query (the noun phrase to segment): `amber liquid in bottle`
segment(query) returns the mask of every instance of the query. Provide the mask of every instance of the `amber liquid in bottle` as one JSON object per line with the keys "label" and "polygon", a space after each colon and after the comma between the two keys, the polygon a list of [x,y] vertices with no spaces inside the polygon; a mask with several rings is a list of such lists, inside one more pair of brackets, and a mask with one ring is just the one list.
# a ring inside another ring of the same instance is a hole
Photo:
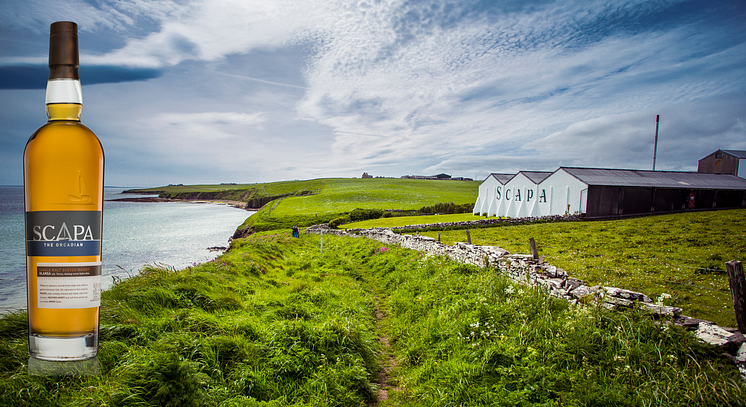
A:
{"label": "amber liquid in bottle", "polygon": [[[101,234],[102,228],[104,157],[102,146],[95,134],[79,121],[82,109],[79,79],[67,77],[59,78],[50,74],[46,106],[48,121],[30,137],[24,152],[24,185],[26,221],[27,285],[29,329],[29,352],[32,357],[48,360],[79,360],[95,357],[98,350],[98,337],[101,267]],[[77,63],[77,26],[75,26],[75,58]]]}

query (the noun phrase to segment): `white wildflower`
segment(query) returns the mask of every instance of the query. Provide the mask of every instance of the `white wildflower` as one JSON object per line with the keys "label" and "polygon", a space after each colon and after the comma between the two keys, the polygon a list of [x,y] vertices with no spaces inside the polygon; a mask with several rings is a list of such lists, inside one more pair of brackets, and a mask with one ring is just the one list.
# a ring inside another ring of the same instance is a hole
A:
{"label": "white wildflower", "polygon": [[670,294],[664,293],[663,293],[657,298],[656,303],[656,305],[660,306],[664,306],[664,302],[667,298],[668,299],[672,298]]}

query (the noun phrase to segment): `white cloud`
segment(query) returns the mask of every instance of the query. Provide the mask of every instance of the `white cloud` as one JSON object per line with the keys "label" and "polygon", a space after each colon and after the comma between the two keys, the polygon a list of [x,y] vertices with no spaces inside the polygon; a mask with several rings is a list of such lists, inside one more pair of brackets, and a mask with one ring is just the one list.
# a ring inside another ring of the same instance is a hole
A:
{"label": "white cloud", "polygon": [[100,28],[121,28],[126,24],[130,24],[134,21],[126,15],[111,7],[96,8],[87,2],[80,0],[59,1],[25,0],[23,1],[4,1],[2,5],[3,12],[1,17],[3,26],[32,31],[43,34],[48,34],[49,24],[56,21],[74,21],[83,29],[90,31]]}
{"label": "white cloud", "polygon": [[244,53],[256,48],[276,48],[291,44],[293,40],[303,36],[305,31],[318,29],[326,18],[328,9],[325,2],[296,2],[289,0],[268,1],[254,0],[212,0],[190,2],[183,5],[171,7],[170,12],[151,15],[147,12],[153,7],[146,2],[139,2],[130,6],[129,10],[160,20],[160,30],[143,37],[130,39],[124,47],[91,60],[97,63],[115,63],[156,67],[173,66],[188,60],[215,61],[232,54]]}
{"label": "white cloud", "polygon": [[[248,165],[231,154],[235,151],[247,152],[254,168],[304,168],[303,176],[340,175],[340,171],[413,168],[406,172],[462,171],[502,171],[502,167],[517,169],[550,169],[559,165],[621,165],[647,145],[651,116],[662,113],[666,126],[684,122],[672,137],[710,151],[706,144],[720,143],[725,149],[742,143],[744,112],[727,104],[741,102],[746,91],[746,43],[742,29],[722,28],[703,13],[680,18],[670,12],[679,1],[634,1],[498,2],[371,0],[279,0],[139,1],[104,2],[97,8],[82,5],[83,15],[108,30],[121,30],[125,43],[120,48],[96,55],[84,54],[82,63],[133,65],[162,69],[164,76],[155,81],[163,106],[136,121],[165,152],[175,142],[182,157],[206,158],[225,169]],[[244,63],[250,55],[263,58],[292,50],[304,57]],[[189,79],[187,72],[212,70],[218,74],[208,84]],[[690,155],[678,166],[689,168],[692,153],[671,144],[673,154]],[[726,126],[709,119],[719,111]],[[281,149],[266,140],[286,142]],[[261,98],[245,96],[262,89]],[[203,109],[192,115],[172,113]],[[173,80],[176,70],[186,81]]]}
{"label": "white cloud", "polygon": [[261,112],[250,114],[230,112],[202,112],[198,113],[162,113],[157,115],[150,120],[152,128],[167,137],[184,141],[188,139],[207,140],[229,139],[239,137],[248,127],[261,129],[261,124],[266,121]]}

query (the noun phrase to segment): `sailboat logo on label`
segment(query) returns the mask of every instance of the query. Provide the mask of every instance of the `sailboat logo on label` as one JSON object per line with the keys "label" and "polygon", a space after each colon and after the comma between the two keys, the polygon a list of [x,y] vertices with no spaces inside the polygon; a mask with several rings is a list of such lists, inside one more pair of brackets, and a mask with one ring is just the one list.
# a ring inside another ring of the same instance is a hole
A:
{"label": "sailboat logo on label", "polygon": [[75,202],[84,203],[88,203],[91,201],[91,197],[88,191],[87,185],[85,179],[78,170],[78,175],[73,184],[71,190],[72,193],[69,196],[70,201]]}

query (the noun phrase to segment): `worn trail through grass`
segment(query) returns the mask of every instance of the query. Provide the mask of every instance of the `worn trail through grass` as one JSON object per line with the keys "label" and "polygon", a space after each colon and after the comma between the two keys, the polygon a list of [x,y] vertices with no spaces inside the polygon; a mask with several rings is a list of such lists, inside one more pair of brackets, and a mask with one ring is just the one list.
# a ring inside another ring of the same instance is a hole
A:
{"label": "worn trail through grass", "polygon": [[380,348],[379,355],[379,362],[381,366],[377,380],[378,387],[375,400],[370,404],[373,406],[381,406],[389,400],[389,392],[397,392],[398,388],[393,370],[397,363],[390,342],[389,337],[385,330],[384,326],[389,322],[380,305],[380,300],[376,296],[376,306],[375,310],[376,318],[376,331]]}
{"label": "worn trail through grass", "polygon": [[746,388],[734,366],[717,348],[698,343],[688,332],[636,310],[619,314],[596,306],[572,306],[537,289],[524,288],[491,271],[359,238],[324,236],[323,256],[318,235],[304,235],[299,238],[266,233],[232,241],[231,250],[217,260],[182,270],[153,267],[105,292],[101,300],[100,376],[47,377],[29,376],[25,314],[13,314],[0,318],[0,406],[247,406],[251,407],[370,406],[546,406],[575,405],[746,406]]}

